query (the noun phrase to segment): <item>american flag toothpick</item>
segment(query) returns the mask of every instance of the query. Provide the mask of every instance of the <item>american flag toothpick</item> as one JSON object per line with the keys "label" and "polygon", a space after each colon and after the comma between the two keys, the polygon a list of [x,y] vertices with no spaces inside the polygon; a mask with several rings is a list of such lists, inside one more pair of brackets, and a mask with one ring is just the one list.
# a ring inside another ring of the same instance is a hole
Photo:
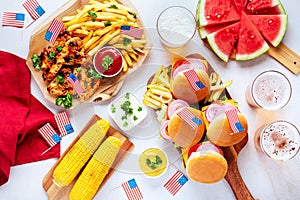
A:
{"label": "american flag toothpick", "polygon": [[64,25],[65,24],[57,19],[54,19],[51,23],[47,30],[45,34],[45,37],[44,38],[48,41],[54,43],[56,40]]}
{"label": "american flag toothpick", "polygon": [[62,112],[58,114],[54,115],[54,118],[58,126],[60,132],[60,136],[62,137],[66,135],[74,132],[74,130],[71,123],[68,115],[66,111]]}
{"label": "american flag toothpick", "polygon": [[25,16],[26,15],[22,13],[10,12],[5,12],[3,13],[2,22],[2,26],[10,26],[19,28],[23,28],[24,26]]}
{"label": "american flag toothpick", "polygon": [[188,180],[188,178],[179,170],[177,170],[175,174],[164,184],[164,186],[168,192],[174,196],[185,184]]}
{"label": "american flag toothpick", "polygon": [[139,28],[136,28],[131,26],[123,25],[122,27],[121,25],[120,32],[120,33],[126,35],[139,39],[141,39],[144,33],[144,30]]}
{"label": "american flag toothpick", "polygon": [[82,92],[83,94],[83,89],[81,85],[80,84],[79,80],[77,78],[74,74],[70,73],[67,79],[67,81],[69,81],[73,86],[76,91],[78,96],[81,96]]}
{"label": "american flag toothpick", "polygon": [[194,91],[197,91],[202,89],[206,87],[205,86],[199,79],[199,78],[196,73],[194,69],[190,69],[190,70],[183,72],[183,73],[186,77]]}
{"label": "american flag toothpick", "polygon": [[245,130],[242,126],[239,120],[238,116],[238,112],[237,108],[236,108],[233,106],[229,105],[225,105],[225,113],[229,122],[231,128],[233,132],[233,133],[237,133]]}
{"label": "american flag toothpick", "polygon": [[122,183],[121,187],[122,186],[125,192],[128,199],[129,200],[139,200],[143,199],[142,193],[141,192],[135,180],[136,179],[132,179],[130,180],[129,180],[123,183]]}
{"label": "american flag toothpick", "polygon": [[42,155],[44,154],[61,141],[61,137],[58,135],[50,124],[51,123],[48,123],[46,124],[38,130],[38,131],[45,140],[49,145],[50,146],[47,150],[42,153]]}
{"label": "american flag toothpick", "polygon": [[203,123],[200,119],[193,114],[193,113],[186,107],[184,108],[177,113],[177,115],[187,123],[194,129],[195,129],[200,125]]}
{"label": "american flag toothpick", "polygon": [[33,19],[36,20],[40,17],[45,13],[45,11],[41,6],[36,0],[27,0],[22,4],[24,7],[28,12]]}

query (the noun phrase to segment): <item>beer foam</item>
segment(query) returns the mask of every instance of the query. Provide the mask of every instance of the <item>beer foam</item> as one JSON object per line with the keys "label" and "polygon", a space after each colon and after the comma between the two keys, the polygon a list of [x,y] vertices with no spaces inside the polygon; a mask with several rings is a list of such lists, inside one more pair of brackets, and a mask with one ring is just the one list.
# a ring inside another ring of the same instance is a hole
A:
{"label": "beer foam", "polygon": [[286,160],[290,159],[296,155],[298,153],[299,149],[299,133],[296,127],[289,123],[284,121],[277,121],[267,126],[263,131],[261,135],[261,139],[260,140],[262,149],[272,158],[276,160]]}
{"label": "beer foam", "polygon": [[289,101],[291,93],[291,87],[289,81],[281,74],[274,71],[269,71],[260,75],[254,82],[252,87],[252,91],[253,97],[255,100],[257,104],[266,109],[270,110],[274,110],[278,109],[282,107]]}

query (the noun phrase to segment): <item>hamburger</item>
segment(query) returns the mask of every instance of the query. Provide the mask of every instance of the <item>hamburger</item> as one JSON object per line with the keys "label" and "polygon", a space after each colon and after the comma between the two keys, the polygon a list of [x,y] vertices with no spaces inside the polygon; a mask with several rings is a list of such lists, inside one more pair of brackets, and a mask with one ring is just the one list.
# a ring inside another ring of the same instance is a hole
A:
{"label": "hamburger", "polygon": [[180,147],[186,148],[192,146],[196,144],[200,141],[204,134],[205,128],[204,121],[200,110],[190,107],[186,106],[188,107],[182,107],[177,109],[170,117],[169,122],[167,128],[167,134],[170,140]]}
{"label": "hamburger", "polygon": [[200,101],[207,97],[210,93],[210,86],[209,77],[207,71],[207,66],[203,60],[193,58],[185,60],[176,60],[172,66],[171,75],[171,88],[172,93],[176,99],[181,99],[186,101],[190,104],[192,104]]}
{"label": "hamburger", "polygon": [[234,104],[230,101],[217,101],[202,109],[205,122],[207,130],[206,135],[209,140],[213,143],[219,146],[228,147],[226,146],[231,146],[240,142],[243,138],[247,136],[248,124],[246,118],[242,115]]}
{"label": "hamburger", "polygon": [[188,177],[194,181],[204,183],[214,183],[219,181],[224,178],[226,174],[228,169],[228,165],[226,159],[224,158],[222,150],[217,146],[208,141],[207,142],[203,142],[194,146],[189,149],[188,153],[188,157],[186,165],[186,170]]}

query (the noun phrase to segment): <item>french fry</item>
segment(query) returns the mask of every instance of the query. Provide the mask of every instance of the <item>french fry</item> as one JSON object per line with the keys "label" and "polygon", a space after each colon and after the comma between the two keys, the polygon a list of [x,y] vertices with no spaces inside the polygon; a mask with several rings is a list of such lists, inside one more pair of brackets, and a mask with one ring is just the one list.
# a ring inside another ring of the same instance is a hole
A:
{"label": "french fry", "polygon": [[124,59],[123,64],[123,72],[127,72],[128,70],[128,65],[126,61]]}
{"label": "french fry", "polygon": [[94,36],[85,44],[84,49],[87,49],[101,37],[99,36]]}
{"label": "french fry", "polygon": [[159,85],[154,84],[150,84],[146,86],[148,87],[146,88],[153,89],[160,90],[164,92],[170,92],[170,89],[163,87]]}
{"label": "french fry", "polygon": [[128,54],[125,50],[121,50],[121,52],[124,58],[128,65],[128,67],[132,67],[133,65],[132,61],[131,60],[131,59]]}

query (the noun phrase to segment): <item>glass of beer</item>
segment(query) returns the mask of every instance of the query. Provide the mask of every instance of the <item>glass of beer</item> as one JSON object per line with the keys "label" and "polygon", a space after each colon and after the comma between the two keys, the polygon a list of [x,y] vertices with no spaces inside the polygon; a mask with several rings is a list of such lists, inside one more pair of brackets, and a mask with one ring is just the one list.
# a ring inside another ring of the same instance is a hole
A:
{"label": "glass of beer", "polygon": [[256,132],[254,137],[255,145],[257,149],[263,152],[269,157],[275,160],[284,161],[289,160],[296,156],[299,151],[300,140],[300,136],[299,131],[296,126],[289,122],[282,120],[278,120],[280,121],[275,121],[267,125],[260,127]]}
{"label": "glass of beer", "polygon": [[285,75],[277,71],[273,70],[268,70],[270,71],[265,71],[258,75],[251,84],[247,87],[246,92],[246,100],[249,105],[255,107],[259,107],[268,110],[278,110],[284,107],[289,101],[291,97],[292,91],[291,83]]}
{"label": "glass of beer", "polygon": [[193,37],[196,31],[196,21],[194,16],[192,12],[186,8],[181,6],[171,6],[162,11],[159,16],[156,23],[156,28],[160,39],[163,45],[168,48],[175,49],[182,47],[188,43]]}

